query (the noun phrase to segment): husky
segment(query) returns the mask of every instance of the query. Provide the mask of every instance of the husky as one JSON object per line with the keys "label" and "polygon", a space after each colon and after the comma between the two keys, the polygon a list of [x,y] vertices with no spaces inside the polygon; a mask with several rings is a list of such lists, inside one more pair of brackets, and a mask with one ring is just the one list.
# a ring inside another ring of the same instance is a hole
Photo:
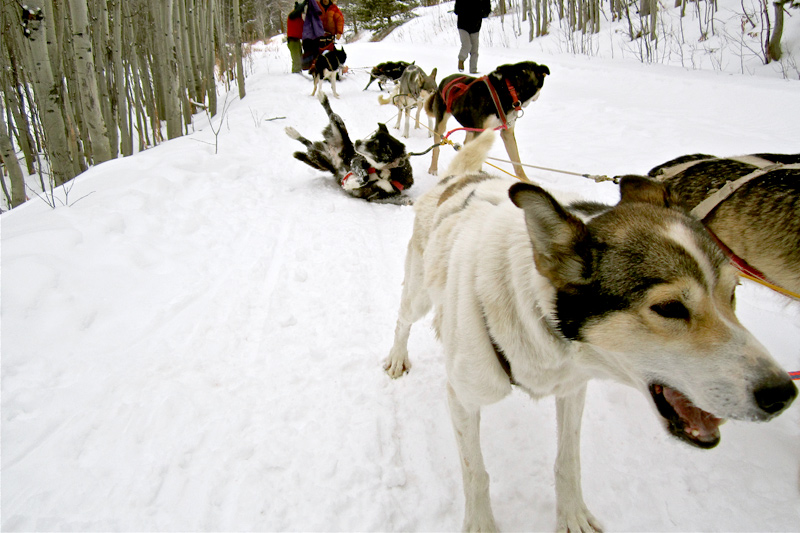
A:
{"label": "husky", "polygon": [[385,125],[379,123],[377,131],[366,139],[352,142],[342,118],[332,110],[327,96],[322,95],[321,103],[329,118],[329,123],[323,130],[323,141],[313,142],[301,135],[296,129],[288,126],[285,130],[286,134],[306,146],[306,152],[294,152],[294,157],[314,168],[332,173],[339,187],[352,196],[376,202],[406,205],[412,203],[402,193],[413,185],[413,172],[403,143],[392,136]]}
{"label": "husky", "polygon": [[[478,78],[457,74],[446,77],[440,83],[437,91],[425,101],[425,112],[434,119],[435,127],[434,141],[436,145],[432,153],[432,161],[428,172],[435,176],[438,172],[439,144],[444,133],[446,125],[451,115],[465,128],[480,129],[501,128],[501,135],[510,160],[514,163],[515,171],[518,178],[525,180],[527,177],[521,164],[514,129],[516,119],[522,116],[524,108],[539,97],[546,75],[550,74],[549,67],[529,61],[519,63],[502,65],[485,76]],[[477,133],[469,130],[466,135],[466,142],[471,141]]]}
{"label": "husky", "polygon": [[395,62],[384,62],[379,64],[372,68],[369,81],[365,88],[362,90],[367,90],[373,81],[378,80],[378,86],[381,91],[384,89],[383,85],[392,82],[397,83],[405,69],[412,64],[404,61],[397,61]]}
{"label": "husky", "polygon": [[[415,129],[419,128],[420,120],[420,115],[426,99],[437,90],[435,79],[438,69],[433,69],[430,75],[425,74],[423,69],[415,65],[409,65],[401,76],[399,82],[387,97],[378,96],[380,105],[393,104],[398,108],[398,115],[395,129],[400,129],[401,120],[404,114],[406,118],[403,133],[404,138],[409,138],[409,126],[411,110],[417,108]],[[429,116],[429,136],[432,135],[431,119]]]}
{"label": "husky", "polygon": [[340,70],[343,66],[347,56],[343,48],[335,48],[323,51],[316,59],[314,63],[309,70],[313,78],[313,88],[311,96],[315,95],[318,89],[321,94],[323,80],[326,79],[331,82],[331,90],[334,97],[339,98],[336,88],[336,81]]}
{"label": "husky", "polygon": [[583,502],[580,477],[579,436],[587,382],[594,377],[610,378],[640,390],[671,435],[692,446],[707,449],[718,445],[723,418],[764,422],[783,412],[798,394],[795,385],[762,345],[738,321],[733,311],[737,274],[699,222],[680,209],[668,207],[662,184],[642,177],[624,177],[621,182],[621,200],[614,206],[587,203],[564,205],[539,186],[478,172],[494,137],[487,131],[465,146],[455,157],[445,178],[415,202],[416,219],[407,252],[401,302],[393,345],[383,367],[395,379],[410,369],[407,345],[411,325],[434,308],[434,328],[445,349],[449,408],[460,454],[465,500],[464,531],[491,531],[497,529],[490,504],[489,483],[480,448],[480,407],[502,400],[515,386],[535,399],[554,394],[557,408],[558,446],[555,468],[557,529],[571,532],[600,530],[600,524]]}
{"label": "husky", "polygon": [[[647,174],[667,185],[672,201],[692,211],[702,202],[712,202],[704,209],[701,217],[708,230],[728,249],[736,261],[744,261],[743,267],[755,269],[754,273],[781,287],[800,295],[800,154],[761,154],[724,158],[703,154],[695,154],[681,157],[655,167]],[[717,203],[714,199],[706,200],[728,183],[733,184],[742,177],[742,186]]]}

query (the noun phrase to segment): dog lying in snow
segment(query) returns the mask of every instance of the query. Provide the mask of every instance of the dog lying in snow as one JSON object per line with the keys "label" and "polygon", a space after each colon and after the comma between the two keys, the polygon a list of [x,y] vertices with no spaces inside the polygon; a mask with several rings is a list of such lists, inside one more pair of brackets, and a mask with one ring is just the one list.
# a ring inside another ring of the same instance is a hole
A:
{"label": "dog lying in snow", "polygon": [[722,418],[764,422],[782,413],[794,400],[798,392],[788,375],[734,315],[736,272],[699,222],[668,203],[664,186],[642,177],[626,177],[621,182],[621,201],[615,206],[587,203],[563,205],[541,187],[479,172],[495,134],[486,132],[463,147],[443,179],[415,203],[416,219],[405,262],[405,275],[393,346],[383,367],[395,379],[410,369],[407,346],[411,325],[434,308],[434,328],[445,349],[448,401],[460,457],[466,503],[463,527],[465,531],[495,531],[496,526],[490,503],[489,480],[482,457],[479,426],[482,407],[499,401],[517,387],[534,398],[555,395],[558,435],[555,480],[557,526],[559,531],[584,532],[601,530],[598,522],[582,500],[579,438],[587,381],[602,376],[631,386],[645,395],[669,433],[692,446],[705,449],[718,445]]}
{"label": "dog lying in snow", "polygon": [[800,154],[762,154],[725,158],[701,154],[681,157],[653,168],[648,175],[667,185],[671,201],[691,211],[728,183],[733,184],[742,177],[741,186],[722,200],[701,216],[704,224],[734,255],[759,272],[769,281],[800,295]]}
{"label": "dog lying in snow", "polygon": [[366,139],[352,143],[344,123],[340,116],[332,111],[328,98],[323,95],[321,102],[329,118],[329,124],[323,129],[323,141],[312,142],[290,127],[286,128],[286,133],[306,146],[306,152],[294,152],[294,157],[314,168],[332,173],[340,187],[351,196],[375,202],[402,204],[411,204],[410,199],[402,193],[413,185],[413,175],[404,144],[392,136],[384,124],[379,124],[376,132]]}

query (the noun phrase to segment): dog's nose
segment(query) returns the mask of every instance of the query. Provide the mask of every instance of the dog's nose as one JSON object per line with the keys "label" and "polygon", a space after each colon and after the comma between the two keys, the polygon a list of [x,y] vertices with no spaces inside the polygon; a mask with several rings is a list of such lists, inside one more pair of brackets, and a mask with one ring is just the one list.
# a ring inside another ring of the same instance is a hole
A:
{"label": "dog's nose", "polygon": [[775,379],[771,379],[761,383],[754,391],[755,400],[757,404],[762,410],[771,415],[777,414],[789,406],[797,396],[798,392],[797,388],[788,376]]}

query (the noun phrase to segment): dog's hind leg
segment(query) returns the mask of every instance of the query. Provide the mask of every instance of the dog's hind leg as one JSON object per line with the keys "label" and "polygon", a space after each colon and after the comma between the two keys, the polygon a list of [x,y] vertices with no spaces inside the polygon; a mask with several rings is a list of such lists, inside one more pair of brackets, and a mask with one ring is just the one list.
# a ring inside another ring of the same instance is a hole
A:
{"label": "dog's hind leg", "polygon": [[332,93],[335,98],[339,98],[339,94],[336,91],[336,85],[337,71],[335,71],[330,75],[329,79],[331,84],[332,92]]}
{"label": "dog's hind leg", "polygon": [[580,460],[580,436],[581,420],[585,401],[586,385],[584,384],[578,391],[568,396],[556,397],[556,408],[558,432],[558,448],[555,466],[556,501],[557,513],[557,531],[590,532],[601,531],[598,521],[587,509],[582,496]]}
{"label": "dog's hind leg", "polygon": [[514,162],[515,172],[516,176],[521,180],[525,181],[529,181],[522,166],[514,133],[514,127],[509,127],[511,128],[501,130],[501,136],[504,142],[506,150],[511,161]]}
{"label": "dog's hind leg", "polygon": [[485,467],[480,446],[480,409],[476,406],[466,406],[459,398],[449,382],[447,386],[448,403],[459,451],[465,498],[465,513],[462,531],[477,531],[484,532],[497,530],[491,507],[489,487],[489,477]]}
{"label": "dog's hind leg", "polygon": [[424,284],[424,274],[422,253],[412,235],[412,239],[409,243],[405,263],[405,276],[393,345],[387,358],[384,362],[384,368],[391,378],[397,378],[410,369],[411,365],[408,355],[407,344],[412,324],[424,316],[430,309],[432,304]]}

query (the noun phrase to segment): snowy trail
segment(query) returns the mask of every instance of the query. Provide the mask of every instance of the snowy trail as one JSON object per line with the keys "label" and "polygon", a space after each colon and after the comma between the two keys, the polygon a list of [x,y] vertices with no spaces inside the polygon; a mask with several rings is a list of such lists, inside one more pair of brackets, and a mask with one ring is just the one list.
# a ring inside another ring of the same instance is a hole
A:
{"label": "snowy trail", "polygon": [[[317,140],[326,118],[305,77],[288,74],[288,53],[281,45],[256,52],[246,99],[233,101],[220,129],[218,155],[205,117],[196,117],[196,132],[134,156],[100,165],[77,179],[71,198],[93,193],[71,207],[52,211],[36,201],[2,217],[2,530],[10,530],[449,531],[460,528],[463,509],[460,472],[445,399],[443,361],[428,318],[413,327],[409,347],[414,369],[400,380],[389,380],[380,367],[392,341],[413,208],[370,204],[344,196],[329,179],[289,157],[300,145],[282,133],[288,125]],[[798,82],[783,82],[560,56],[535,56],[552,70],[541,98],[518,124],[517,136],[529,162],[576,171],[609,174],[641,172],[676,155],[698,151],[723,154],[798,150]],[[647,402],[634,391],[606,382],[590,384],[583,434],[584,487],[587,503],[610,530],[799,531],[798,476],[800,469],[800,410],[795,407],[770,424],[728,423],[719,449],[707,453],[688,449],[666,437]],[[555,426],[552,399],[534,403],[517,392],[483,413],[483,449],[490,474],[495,515],[502,530],[554,530],[553,477]],[[785,366],[800,370],[800,307],[746,284],[737,293],[740,317]],[[380,120],[393,125],[394,107],[377,105],[377,90],[363,91],[367,72],[357,69],[337,87],[343,98],[331,102],[355,138],[366,136]],[[407,56],[425,68],[453,66],[453,47],[391,42],[349,45],[348,64],[358,67]],[[575,177],[529,172],[540,184],[564,194],[614,202],[617,188]],[[481,65],[531,59],[530,50],[485,48]],[[413,159],[416,183],[409,195],[421,195],[437,179],[426,174],[430,156]],[[412,130],[408,150],[422,150],[431,143],[423,130]],[[760,118],[732,104],[758,101]],[[506,158],[499,141],[491,155]],[[443,150],[440,168],[453,156]]]}

